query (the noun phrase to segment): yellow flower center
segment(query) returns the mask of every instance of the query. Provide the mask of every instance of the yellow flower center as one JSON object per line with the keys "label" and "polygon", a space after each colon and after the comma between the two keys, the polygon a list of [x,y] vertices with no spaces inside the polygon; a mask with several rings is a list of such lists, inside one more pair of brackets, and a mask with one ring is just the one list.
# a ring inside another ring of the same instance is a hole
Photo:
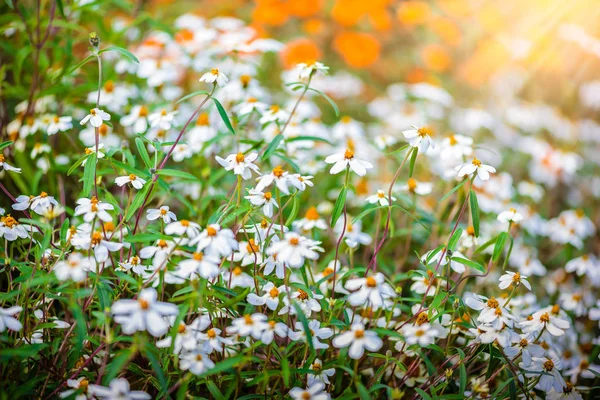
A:
{"label": "yellow flower center", "polygon": [[344,159],[348,160],[352,160],[354,157],[354,151],[347,148],[344,154]]}
{"label": "yellow flower center", "polygon": [[371,276],[370,276],[366,278],[366,283],[367,287],[369,287],[373,288],[377,286],[377,283],[375,279]]}
{"label": "yellow flower center", "polygon": [[431,128],[427,127],[422,127],[418,129],[418,135],[421,137],[432,136],[433,132],[432,132]]}
{"label": "yellow flower center", "polygon": [[138,301],[139,304],[141,309],[143,310],[147,310],[149,307],[149,302],[144,299],[141,299],[141,297]]}
{"label": "yellow flower center", "polygon": [[306,300],[309,298],[308,293],[301,289],[298,289],[298,298],[301,300]]}
{"label": "yellow flower center", "polygon": [[307,211],[305,215],[305,218],[309,220],[318,220],[320,217],[316,207],[312,206]]}
{"label": "yellow flower center", "polygon": [[238,152],[235,158],[237,163],[241,163],[244,162],[245,158],[244,154],[242,152]]}
{"label": "yellow flower center", "polygon": [[196,261],[202,261],[203,259],[203,253],[199,252],[195,252],[194,254],[193,252],[193,259]]}
{"label": "yellow flower center", "polygon": [[213,237],[217,235],[217,230],[214,228],[210,226],[206,228],[207,234],[209,236]]}
{"label": "yellow flower center", "polygon": [[476,158],[475,157],[472,161],[472,164],[476,166],[476,167],[480,167],[481,165],[481,161]]}
{"label": "yellow flower center", "polygon": [[355,334],[355,338],[359,339],[363,337],[364,337],[364,330],[360,329],[358,329],[353,333]]}

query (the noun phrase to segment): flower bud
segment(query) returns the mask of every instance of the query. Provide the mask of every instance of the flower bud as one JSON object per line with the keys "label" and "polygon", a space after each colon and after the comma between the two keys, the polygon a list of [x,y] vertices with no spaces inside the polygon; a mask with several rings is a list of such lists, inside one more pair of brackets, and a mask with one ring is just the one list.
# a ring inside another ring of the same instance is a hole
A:
{"label": "flower bud", "polygon": [[98,48],[99,44],[99,38],[96,32],[93,32],[89,34],[89,41],[91,45],[95,48]]}

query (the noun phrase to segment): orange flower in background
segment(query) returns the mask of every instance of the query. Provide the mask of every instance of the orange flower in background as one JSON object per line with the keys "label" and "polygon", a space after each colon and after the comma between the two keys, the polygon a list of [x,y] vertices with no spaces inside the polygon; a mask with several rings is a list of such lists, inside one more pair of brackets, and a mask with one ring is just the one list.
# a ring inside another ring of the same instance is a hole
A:
{"label": "orange flower in background", "polygon": [[467,17],[471,12],[471,5],[469,4],[469,0],[438,0],[435,5],[440,8],[446,15],[454,17]]}
{"label": "orange flower in background", "polygon": [[298,17],[305,18],[317,14],[321,9],[323,5],[323,0],[289,0],[287,3],[289,13]]}
{"label": "orange flower in background", "polygon": [[445,71],[450,67],[451,63],[451,59],[447,51],[441,46],[436,44],[432,44],[425,47],[422,51],[421,55],[424,63],[427,68],[433,71],[437,72],[441,72]]}
{"label": "orange flower in background", "polygon": [[279,0],[256,0],[256,6],[252,13],[252,19],[254,23],[260,23],[275,26],[280,26],[287,22],[290,16],[288,8],[284,2]]}
{"label": "orange flower in background", "polygon": [[381,46],[378,40],[372,34],[361,32],[344,32],[337,35],[334,39],[334,48],[343,58],[348,65],[357,68],[365,68],[375,63],[380,56]]}
{"label": "orange flower in background", "polygon": [[427,26],[435,33],[447,44],[452,46],[456,46],[460,44],[462,35],[460,29],[454,22],[447,18],[440,16],[435,16],[431,18]]}
{"label": "orange flower in background", "polygon": [[428,20],[431,11],[429,6],[426,2],[422,1],[407,1],[401,3],[397,11],[397,17],[400,23],[408,27],[412,27],[423,24]]}
{"label": "orange flower in background", "polygon": [[317,35],[325,31],[325,24],[320,20],[316,18],[312,18],[305,21],[302,26],[303,31],[310,35]]}
{"label": "orange flower in background", "polygon": [[365,1],[357,0],[336,0],[331,11],[331,15],[332,19],[341,25],[348,27],[357,24],[369,9],[369,5]]}
{"label": "orange flower in background", "polygon": [[322,53],[318,46],[311,40],[307,38],[299,38],[289,42],[281,53],[281,57],[285,67],[290,68],[294,67],[296,64],[304,62],[308,63],[318,61],[321,57]]}
{"label": "orange flower in background", "polygon": [[479,43],[477,48],[471,56],[461,64],[458,74],[459,78],[472,86],[476,87],[485,83],[501,68],[506,65],[511,56],[505,45],[495,39],[488,39]]}
{"label": "orange flower in background", "polygon": [[382,31],[386,31],[390,29],[392,25],[392,19],[388,11],[384,8],[380,9],[375,9],[369,13],[369,20],[373,26],[375,30]]}

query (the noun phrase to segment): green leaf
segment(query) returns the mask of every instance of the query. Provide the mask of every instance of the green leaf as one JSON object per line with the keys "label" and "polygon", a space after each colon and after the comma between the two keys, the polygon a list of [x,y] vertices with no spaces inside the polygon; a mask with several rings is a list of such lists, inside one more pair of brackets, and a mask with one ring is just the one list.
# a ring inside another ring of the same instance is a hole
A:
{"label": "green leaf", "polygon": [[340,114],[338,106],[336,104],[329,96],[322,92],[316,89],[308,87],[307,89],[312,91],[318,94],[326,100],[327,100],[334,110],[336,117],[339,117]]}
{"label": "green leaf", "polygon": [[409,147],[409,144],[404,144],[404,145],[397,149],[391,151],[385,154],[387,156],[397,153],[402,151],[408,147]]}
{"label": "green leaf", "polygon": [[440,202],[441,202],[450,196],[460,188],[464,185],[467,180],[468,179],[465,179],[442,197],[439,201]]}
{"label": "green leaf", "polygon": [[478,205],[477,197],[475,192],[472,190],[470,190],[470,195],[469,197],[471,213],[472,214],[473,226],[475,233],[475,237],[479,237],[480,221],[480,211]]}
{"label": "green leaf", "polygon": [[298,213],[299,209],[299,204],[300,202],[298,197],[294,197],[292,201],[292,209],[287,219],[286,220],[285,225],[287,226],[292,223],[295,219]]}
{"label": "green leaf", "polygon": [[492,258],[492,259],[495,263],[499,258],[503,251],[505,245],[509,237],[508,233],[507,232],[503,232],[498,235],[495,246],[494,247]]}
{"label": "green leaf", "polygon": [[278,147],[282,140],[283,140],[283,136],[280,132],[280,134],[276,135],[273,139],[269,144],[263,155],[262,154],[261,160],[265,160],[269,158]]}
{"label": "green leaf", "polygon": [[212,395],[216,400],[221,400],[225,399],[224,395],[223,394],[219,389],[216,384],[212,381],[207,381],[206,384],[208,389]]}
{"label": "green leaf", "polygon": [[366,387],[358,380],[356,380],[356,384],[357,390],[359,395],[362,400],[370,400],[372,397]]}
{"label": "green leaf", "polygon": [[98,54],[101,54],[105,52],[111,51],[115,51],[125,56],[132,61],[138,64],[139,64],[139,61],[136,56],[127,50],[121,47],[115,46],[110,46],[108,47],[103,49],[98,52]]}
{"label": "green leaf", "polygon": [[83,192],[85,196],[89,196],[94,185],[95,172],[96,168],[97,155],[95,152],[90,154],[87,160],[84,168],[83,183]]}
{"label": "green leaf", "polygon": [[127,348],[117,353],[119,354],[111,359],[111,363],[107,368],[107,372],[103,379],[104,384],[107,384],[115,378],[123,368],[130,359],[135,355],[135,351],[131,348]]}
{"label": "green leaf", "polygon": [[344,186],[340,192],[334,206],[333,213],[332,211],[331,227],[334,227],[336,223],[340,217],[343,211],[345,204],[347,192],[347,188]]}
{"label": "green leaf", "polygon": [[179,104],[179,103],[189,99],[195,97],[199,95],[209,95],[209,92],[208,92],[204,90],[199,90],[201,91],[196,91],[189,94],[179,99],[175,104]]}
{"label": "green leaf", "polygon": [[424,391],[423,390],[419,388],[415,388],[414,390],[420,395],[422,399],[427,400],[432,400],[432,397]]}
{"label": "green leaf", "polygon": [[7,147],[13,144],[13,142],[11,141],[7,141],[0,144],[0,150],[2,150]]}
{"label": "green leaf", "polygon": [[486,272],[486,270],[484,266],[476,262],[466,259],[458,257],[451,257],[451,260],[459,263],[477,270],[484,273]]}
{"label": "green leaf", "polygon": [[462,228],[458,228],[455,232],[450,239],[448,243],[448,248],[452,251],[454,251],[462,234],[463,230]]}
{"label": "green leaf", "polygon": [[84,155],[73,164],[69,169],[67,173],[67,176],[70,176],[86,159],[90,157],[90,155]]}
{"label": "green leaf", "polygon": [[410,164],[409,177],[412,177],[413,175],[415,165],[418,154],[418,148],[416,147],[412,149],[412,152],[410,160]]}
{"label": "green leaf", "polygon": [[197,181],[198,179],[197,177],[190,173],[183,171],[172,169],[161,169],[156,172],[158,175],[163,176],[168,176],[175,177]]}
{"label": "green leaf", "polygon": [[133,200],[129,208],[125,217],[125,221],[128,221],[142,205],[149,191],[153,186],[152,182],[147,182],[142,189],[138,191]]}
{"label": "green leaf", "polygon": [[67,76],[71,74],[92,60],[96,58],[96,56],[94,55],[90,55],[74,66],[69,69],[65,74],[64,76]]}
{"label": "green leaf", "polygon": [[234,135],[235,135],[235,131],[225,110],[221,103],[215,98],[211,97],[217,108],[218,112],[229,131]]}
{"label": "green leaf", "polygon": [[153,168],[153,164],[152,163],[148,152],[144,142],[140,137],[136,137],[135,142],[137,148],[143,161],[147,168]]}
{"label": "green leaf", "polygon": [[290,138],[286,139],[287,142],[304,141],[310,141],[321,142],[329,144],[329,145],[333,145],[331,142],[323,138],[315,136],[304,136],[300,135],[302,136],[297,136]]}

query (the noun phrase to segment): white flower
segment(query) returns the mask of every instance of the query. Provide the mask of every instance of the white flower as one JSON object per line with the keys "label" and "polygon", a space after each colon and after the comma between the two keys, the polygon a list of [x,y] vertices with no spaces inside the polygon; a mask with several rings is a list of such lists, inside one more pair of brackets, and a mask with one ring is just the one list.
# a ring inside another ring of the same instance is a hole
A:
{"label": "white flower", "polygon": [[482,162],[475,157],[470,163],[465,163],[454,168],[457,172],[459,179],[466,175],[470,176],[475,173],[480,180],[485,181],[490,178],[490,173],[494,173],[497,171],[494,167],[480,163]]}
{"label": "white flower", "polygon": [[321,311],[321,306],[318,300],[322,300],[323,295],[318,294],[305,291],[301,289],[298,289],[290,295],[283,298],[284,305],[278,314],[281,315],[289,313],[291,315],[297,315],[296,305],[307,318],[311,316],[312,312],[317,312]]}
{"label": "white flower", "polygon": [[484,324],[489,324],[494,330],[501,330],[504,325],[511,327],[513,326],[513,317],[504,306],[500,305],[499,301],[493,297],[487,299],[483,296],[468,294],[465,297],[465,304],[471,308],[480,311],[477,321]]}
{"label": "white flower", "polygon": [[141,263],[140,257],[136,256],[132,256],[125,262],[120,262],[116,270],[126,271],[130,270],[139,275],[143,275],[146,271],[146,266]]}
{"label": "white flower", "polygon": [[54,268],[54,272],[60,281],[64,281],[70,279],[76,282],[79,282],[85,279],[87,272],[91,269],[93,262],[89,257],[84,257],[81,253],[73,252],[68,257],[68,259],[57,262]]}
{"label": "white flower", "polygon": [[156,112],[149,115],[148,119],[152,128],[157,127],[160,129],[165,131],[170,129],[172,125],[174,120],[174,116],[179,112],[177,111],[167,112],[167,109],[163,109],[159,112]]}
{"label": "white flower", "polygon": [[503,223],[516,223],[520,222],[523,218],[523,215],[513,208],[508,209],[510,210],[504,211],[502,212],[498,215],[497,220]]}
{"label": "white flower", "polygon": [[408,141],[410,146],[418,148],[418,152],[425,154],[430,148],[435,150],[435,145],[431,137],[433,131],[428,127],[424,127],[418,128],[414,125],[412,129],[406,130],[402,132],[404,136]]}
{"label": "white flower", "polygon": [[[69,397],[79,391],[80,394],[78,394],[73,398],[76,400],[88,400],[88,392],[89,382],[84,376],[76,380],[72,379],[67,379],[67,387],[73,388],[60,393],[59,396],[61,398],[65,398]],[[90,396],[91,399],[91,393]]]}
{"label": "white flower", "polygon": [[33,228],[31,225],[21,224],[14,218],[10,214],[5,216],[0,217],[0,238],[4,237],[3,238],[9,241],[13,241],[19,238],[23,239],[28,238]]}
{"label": "white flower", "polygon": [[125,127],[131,127],[132,132],[137,134],[141,134],[145,133],[148,128],[148,118],[149,112],[147,107],[142,105],[135,105],[129,114],[121,118],[120,123]]}
{"label": "white flower", "polygon": [[511,345],[504,348],[504,351],[507,356],[511,358],[515,358],[519,354],[521,354],[524,365],[528,367],[531,363],[533,357],[542,357],[546,351],[539,345],[534,343],[534,337],[530,334],[523,334],[515,338],[518,339],[518,342],[512,342]]}
{"label": "white flower", "polygon": [[264,193],[260,190],[255,189],[251,189],[249,192],[249,196],[245,196],[253,205],[258,206],[263,206],[263,212],[265,216],[269,218],[273,216],[274,207],[279,207],[276,201],[271,192],[264,192]]}
{"label": "white flower", "polygon": [[330,174],[336,174],[340,172],[349,167],[355,173],[360,176],[364,176],[366,174],[366,170],[371,168],[374,166],[372,164],[366,161],[359,160],[355,158],[354,150],[346,149],[343,154],[336,154],[328,156],[325,160],[325,163],[330,164],[334,164],[330,170]]}
{"label": "white flower", "polygon": [[179,365],[182,370],[189,370],[192,374],[199,375],[209,370],[215,366],[214,362],[210,359],[209,355],[204,352],[200,350],[196,350],[184,354],[180,357],[179,361]]}
{"label": "white flower", "polygon": [[60,131],[63,132],[68,130],[73,127],[72,122],[72,117],[68,116],[60,117],[54,116],[48,126],[46,131],[48,135],[53,135]]}
{"label": "white flower", "polygon": [[128,334],[132,334],[138,331],[143,331],[147,330],[152,336],[156,337],[161,336],[168,332],[169,328],[169,323],[163,318],[166,316],[176,316],[179,310],[176,305],[164,302],[157,301],[157,291],[153,288],[146,288],[141,291],[137,300],[127,299],[119,300],[112,305],[111,312],[114,316],[115,322],[121,324],[123,333]]}
{"label": "white flower", "polygon": [[[376,193],[370,196],[365,199],[369,204],[372,204],[379,203],[380,206],[388,206],[389,204],[389,199],[386,193],[382,190],[378,190]],[[396,198],[392,196],[391,198],[392,202],[396,201]]]}
{"label": "white flower", "polygon": [[177,219],[176,215],[172,212],[168,206],[162,206],[158,209],[151,209],[147,210],[147,220],[155,220],[161,218],[165,224],[167,224]]}
{"label": "white flower", "polygon": [[258,179],[258,183],[256,187],[256,191],[263,191],[267,187],[274,183],[275,183],[277,188],[284,194],[289,194],[288,183],[292,183],[290,179],[291,177],[288,172],[283,170],[282,166],[276,166],[271,173],[263,175]]}
{"label": "white flower", "polygon": [[241,267],[237,266],[230,271],[223,271],[223,281],[227,283],[231,289],[238,287],[247,288],[256,286],[255,285],[254,279],[249,275],[243,271]]}
{"label": "white flower", "polygon": [[[351,248],[356,248],[359,244],[366,245],[371,245],[372,239],[370,235],[366,233],[362,232],[362,221],[358,219],[355,223],[349,222],[351,221],[346,221],[346,228],[344,234],[345,243]],[[342,233],[342,230],[344,226],[344,222],[341,218],[335,226],[335,230],[338,235]]]}
{"label": "white flower", "polygon": [[136,189],[142,189],[142,188],[146,182],[147,181],[139,177],[134,174],[129,175],[117,177],[114,182],[120,187],[121,187],[126,184],[129,183]]}
{"label": "white flower", "polygon": [[256,244],[254,239],[250,238],[248,242],[243,241],[239,243],[239,251],[234,253],[233,258],[233,262],[241,262],[241,265],[244,266],[256,264],[261,264],[263,261],[263,256],[258,245]]}
{"label": "white flower", "polygon": [[285,286],[276,287],[272,282],[269,282],[261,288],[264,293],[261,297],[254,293],[249,293],[247,297],[247,301],[251,304],[256,306],[260,306],[265,305],[271,310],[276,310],[279,304],[279,297],[281,293],[285,293],[287,290]]}
{"label": "white flower", "polygon": [[94,195],[91,199],[83,198],[77,200],[78,205],[75,209],[74,215],[76,216],[83,215],[84,222],[92,222],[96,218],[97,218],[104,222],[108,222],[112,221],[112,217],[108,214],[107,210],[112,210],[114,209],[113,205],[99,201]]}
{"label": "white flower", "polygon": [[256,340],[260,340],[262,334],[267,328],[269,324],[266,321],[268,316],[258,313],[256,313],[251,315],[247,314],[242,317],[234,319],[231,326],[227,327],[227,334],[236,334],[242,337],[251,336]]}
{"label": "white flower", "polygon": [[189,278],[194,274],[195,274],[205,279],[213,279],[219,275],[220,271],[219,267],[220,259],[212,255],[199,252],[192,253],[192,258],[186,259],[179,262],[176,271],[177,275],[183,278]]}
{"label": "white flower", "polygon": [[332,377],[335,373],[335,368],[323,369],[323,365],[322,361],[318,358],[316,358],[311,365],[310,369],[313,373],[307,374],[307,381],[309,386],[311,386],[315,383],[320,381],[325,384],[330,384],[329,377]]}
{"label": "white flower", "polygon": [[47,210],[53,206],[57,206],[59,204],[53,196],[49,196],[46,192],[41,192],[41,194],[37,196],[31,196],[21,195],[16,198],[16,203],[12,205],[12,209],[22,211],[29,208],[33,211],[40,215],[44,215]]}
{"label": "white flower", "polygon": [[433,188],[433,184],[428,182],[419,182],[412,178],[409,178],[406,184],[399,187],[399,190],[406,192],[413,193],[418,195],[423,196],[427,195],[431,193]]}
{"label": "white flower", "polygon": [[371,352],[378,351],[383,345],[383,341],[379,338],[375,332],[366,330],[362,323],[356,323],[351,326],[351,329],[336,336],[332,341],[333,346],[337,348],[344,348],[350,346],[348,353],[349,357],[353,359],[359,359],[363,356],[365,348]]}
{"label": "white flower", "polygon": [[19,320],[14,317],[17,314],[22,311],[22,307],[18,306],[14,306],[7,308],[0,308],[0,332],[4,332],[7,329],[14,331],[19,331],[22,329],[22,325]]}
{"label": "white flower", "polygon": [[275,334],[281,338],[286,338],[288,334],[289,328],[287,325],[281,322],[277,322],[272,320],[267,323],[267,327],[263,332],[260,340],[267,345],[273,341]]}
{"label": "white flower", "polygon": [[512,272],[508,271],[500,277],[500,281],[499,286],[501,289],[505,289],[512,285],[516,287],[520,286],[522,283],[527,289],[531,290],[531,285],[527,280],[527,276],[523,276],[518,272]]}
{"label": "white flower", "polygon": [[426,346],[434,343],[436,338],[439,334],[438,330],[428,323],[423,323],[421,324],[409,325],[405,325],[402,330],[402,334],[407,345],[418,344],[421,348]]}
{"label": "white flower", "polygon": [[553,389],[557,391],[562,391],[566,384],[560,373],[562,366],[561,360],[557,357],[533,357],[532,360],[531,365],[526,365],[522,362],[518,365],[527,371],[528,371],[525,375],[529,377],[539,377],[539,381],[535,387],[539,389],[547,392]]}
{"label": "white flower", "polygon": [[319,242],[314,241],[298,234],[294,232],[287,232],[284,236],[283,240],[273,241],[267,250],[267,254],[272,255],[277,255],[277,260],[283,262],[292,268],[300,268],[304,263],[305,259],[316,260],[319,256],[316,250],[320,249],[318,246]]}
{"label": "white flower", "polygon": [[90,384],[88,389],[90,394],[102,400],[142,400],[151,399],[151,396],[145,392],[141,391],[131,391],[129,383],[126,379],[118,378],[119,379],[114,379],[110,382],[109,387],[105,387],[93,384]]}
{"label": "white flower", "polygon": [[292,226],[297,231],[309,231],[316,228],[316,229],[325,230],[327,229],[327,225],[324,219],[321,219],[316,207],[312,206],[307,211],[304,218],[293,221]]}
{"label": "white flower", "polygon": [[246,180],[252,177],[251,171],[253,171],[260,175],[259,168],[253,162],[257,159],[258,155],[257,153],[251,153],[246,156],[241,151],[236,154],[231,154],[224,159],[218,156],[215,157],[218,163],[224,167],[225,167],[225,170],[229,171],[233,170],[234,174],[242,176],[242,178]]}
{"label": "white flower", "polygon": [[260,124],[265,124],[271,122],[278,121],[276,122],[284,123],[289,117],[289,113],[281,108],[277,105],[272,105],[266,110],[262,116],[259,121]]}
{"label": "white flower", "polygon": [[539,332],[544,329],[554,336],[560,336],[564,335],[566,329],[570,328],[570,323],[565,319],[557,317],[558,310],[554,310],[554,307],[547,307],[534,313],[531,319],[524,320],[520,324],[523,329],[523,332]]}
{"label": "white flower", "polygon": [[191,238],[192,238],[200,234],[201,226],[197,223],[187,220],[181,220],[172,222],[165,226],[164,232],[168,235],[174,235],[181,236],[186,235]]}
{"label": "white flower", "polygon": [[190,246],[197,245],[197,251],[199,252],[203,250],[207,254],[218,256],[229,256],[234,251],[238,249],[238,243],[235,239],[234,233],[229,229],[222,229],[220,225],[216,224],[211,224],[206,227],[204,231],[190,240],[189,244]]}
{"label": "white flower", "polygon": [[[327,344],[320,342],[320,339],[327,339],[333,336],[333,330],[329,328],[320,328],[321,323],[317,320],[309,320],[308,323],[308,328],[310,332],[311,336],[311,342],[313,347],[318,350],[330,348]],[[296,331],[290,330],[288,335],[292,341],[297,341],[301,340],[306,342],[307,336],[303,323],[301,321],[297,321],[295,324]]]}
{"label": "white flower", "polygon": [[312,63],[300,63],[296,65],[295,69],[298,71],[298,75],[300,79],[304,79],[308,78],[313,74],[319,72],[324,73],[322,74],[327,74],[329,67],[320,62],[317,61]]}
{"label": "white flower", "polygon": [[214,68],[209,72],[205,72],[199,80],[201,82],[212,83],[216,82],[216,84],[220,87],[222,87],[226,85],[228,81],[228,79],[224,73],[220,72],[218,68]]}
{"label": "white flower", "polygon": [[80,125],[85,125],[89,121],[92,126],[96,128],[100,127],[103,123],[103,121],[109,121],[111,118],[110,114],[98,108],[93,108],[88,115],[87,115],[80,121]]}
{"label": "white flower", "polygon": [[328,400],[332,397],[328,393],[324,391],[325,385],[321,382],[316,382],[304,389],[297,387],[292,388],[289,393],[290,397],[294,400]]}
{"label": "white flower", "polygon": [[0,154],[0,170],[4,170],[9,171],[20,173],[21,172],[21,168],[17,168],[10,165],[6,162],[5,163],[5,158],[3,154]]}
{"label": "white flower", "polygon": [[[103,143],[99,143],[96,152],[96,147],[95,145],[90,147],[85,148],[85,154],[89,156],[93,153],[96,153],[96,157],[97,159],[101,159],[105,157],[105,154],[103,150],[104,149],[104,145]],[[85,166],[89,158],[88,156],[87,158],[85,158],[81,165]]]}
{"label": "white flower", "polygon": [[395,293],[393,288],[389,284],[385,282],[385,276],[381,273],[377,273],[373,276],[362,278],[349,279],[346,283],[345,288],[350,291],[354,291],[348,297],[348,302],[353,306],[371,307],[375,310],[377,310],[384,306],[388,300],[395,297]]}

